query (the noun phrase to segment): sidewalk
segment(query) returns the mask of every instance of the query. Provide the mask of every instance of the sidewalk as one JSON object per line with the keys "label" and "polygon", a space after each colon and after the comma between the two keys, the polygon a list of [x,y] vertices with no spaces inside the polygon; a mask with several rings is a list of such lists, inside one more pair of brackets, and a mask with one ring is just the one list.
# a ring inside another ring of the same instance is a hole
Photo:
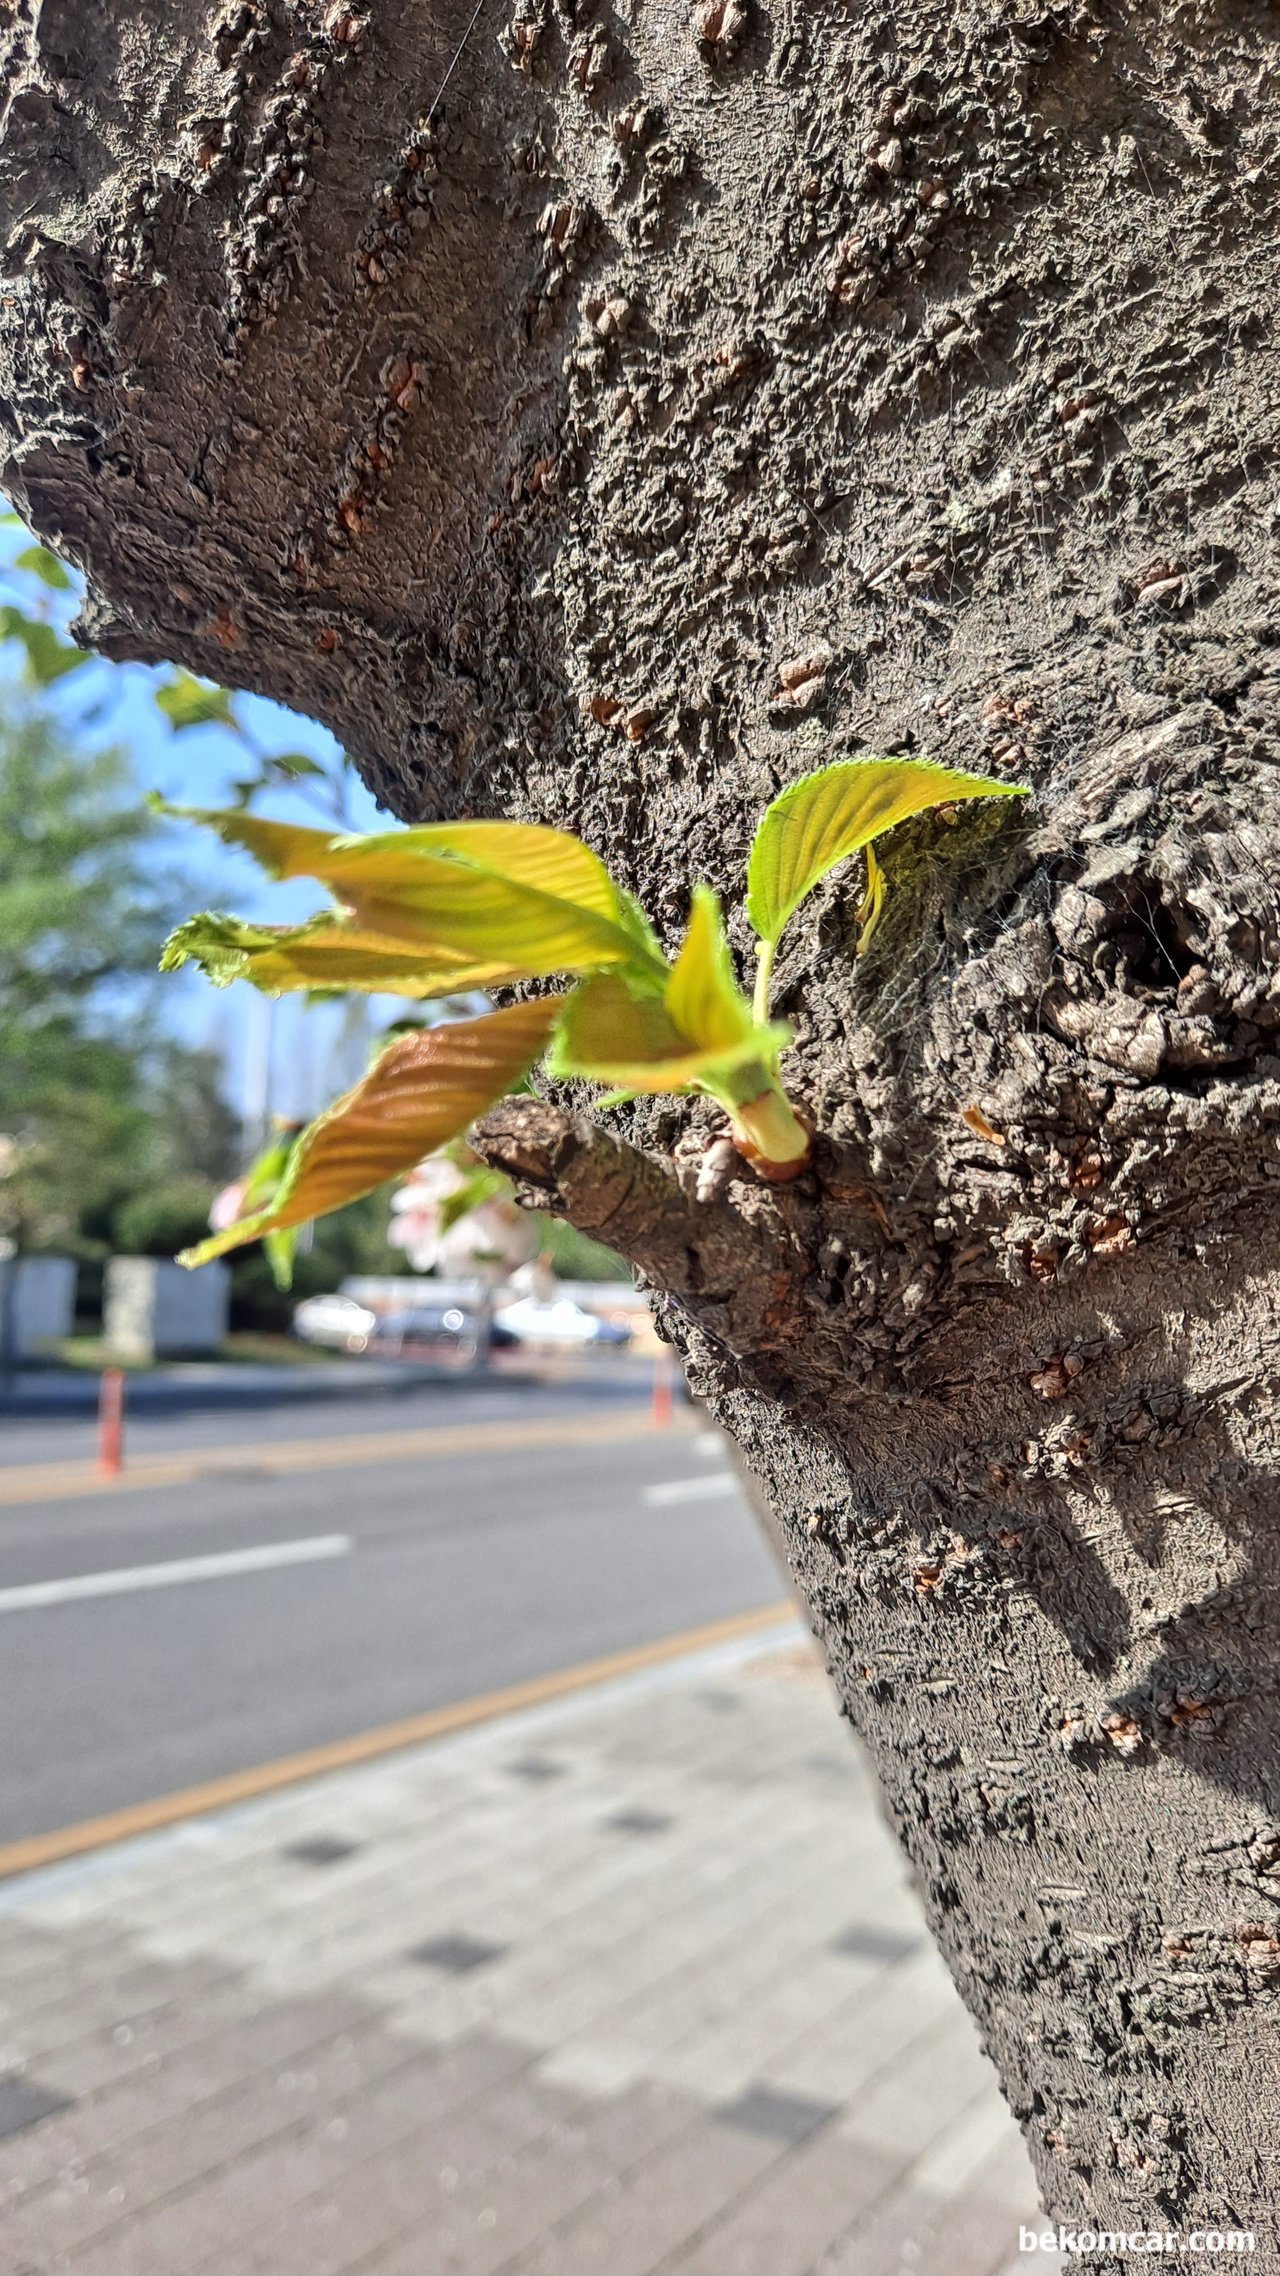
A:
{"label": "sidewalk", "polygon": [[0,1887],[0,2269],[4,2276],[662,2276],[999,2276],[1018,2267],[1018,2223],[1038,2221],[1026,2154],[922,1922],[874,1794],[809,1646],[793,1637],[781,1647],[735,1646]]}

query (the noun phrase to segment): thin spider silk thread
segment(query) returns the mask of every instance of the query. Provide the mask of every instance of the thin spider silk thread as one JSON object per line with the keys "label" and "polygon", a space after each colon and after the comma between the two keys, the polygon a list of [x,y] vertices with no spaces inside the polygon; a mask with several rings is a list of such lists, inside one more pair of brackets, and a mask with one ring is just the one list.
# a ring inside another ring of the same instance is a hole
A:
{"label": "thin spider silk thread", "polygon": [[468,42],[484,8],[487,0],[476,0],[476,5],[467,24],[460,42],[447,68],[425,117],[424,126],[431,126],[440,102],[452,76],[462,58]]}

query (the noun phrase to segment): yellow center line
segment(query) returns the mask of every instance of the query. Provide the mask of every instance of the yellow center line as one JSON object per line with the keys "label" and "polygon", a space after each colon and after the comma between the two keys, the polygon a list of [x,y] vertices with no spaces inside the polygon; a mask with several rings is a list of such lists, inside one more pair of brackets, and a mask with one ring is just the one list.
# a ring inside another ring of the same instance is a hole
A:
{"label": "yellow center line", "polygon": [[406,1747],[422,1744],[711,1647],[796,1624],[798,1610],[792,1602],[782,1602],[558,1671],[63,1828],[0,1846],[0,1879],[9,1878],[254,1799],[305,1780],[365,1763]]}
{"label": "yellow center line", "polygon": [[322,1468],[362,1467],[377,1462],[520,1450],[548,1446],[609,1443],[659,1435],[649,1413],[632,1408],[607,1410],[581,1420],[491,1422],[261,1442],[250,1440],[234,1448],[187,1449],[168,1454],[142,1455],[128,1462],[118,1476],[106,1476],[89,1460],[26,1464],[0,1468],[0,1506],[187,1483],[204,1478],[243,1478],[247,1472],[276,1475]]}

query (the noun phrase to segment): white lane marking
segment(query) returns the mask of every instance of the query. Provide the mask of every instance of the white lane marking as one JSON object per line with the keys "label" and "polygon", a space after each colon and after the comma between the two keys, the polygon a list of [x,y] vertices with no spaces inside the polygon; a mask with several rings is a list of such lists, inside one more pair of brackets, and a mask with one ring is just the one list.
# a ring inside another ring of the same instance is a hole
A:
{"label": "white lane marking", "polygon": [[73,1600],[165,1587],[188,1582],[225,1577],[341,1556],[352,1550],[352,1538],[340,1533],[135,1567],[110,1570],[0,1589],[0,1612],[38,1608]]}
{"label": "white lane marking", "polygon": [[642,1490],[642,1499],[646,1504],[661,1506],[721,1497],[738,1492],[738,1482],[735,1476],[728,1472],[670,1481],[649,1485]]}

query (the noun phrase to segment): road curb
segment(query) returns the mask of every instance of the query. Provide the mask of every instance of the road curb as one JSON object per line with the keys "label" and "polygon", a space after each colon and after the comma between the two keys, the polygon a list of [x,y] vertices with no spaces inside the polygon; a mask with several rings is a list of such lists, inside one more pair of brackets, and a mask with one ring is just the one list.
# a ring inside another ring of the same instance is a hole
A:
{"label": "road curb", "polygon": [[376,1761],[388,1755],[565,1700],[587,1690],[605,1686],[738,1643],[789,1641],[788,1631],[800,1632],[794,1603],[784,1601],[477,1696],[101,1816],[0,1846],[0,1881],[14,1881],[101,1849],[116,1847],[248,1803],[309,1780]]}
{"label": "road curb", "polygon": [[[318,1437],[255,1442],[235,1449],[195,1448],[140,1456],[114,1473],[106,1473],[90,1459],[0,1467],[0,1507],[20,1507],[46,1500],[71,1500],[223,1478],[230,1481],[344,1467],[361,1470],[377,1463],[455,1458],[475,1452],[509,1452],[662,1436],[648,1412],[631,1405],[583,1417],[428,1425],[395,1431],[326,1434]],[[672,1425],[673,1436],[688,1425]]]}

